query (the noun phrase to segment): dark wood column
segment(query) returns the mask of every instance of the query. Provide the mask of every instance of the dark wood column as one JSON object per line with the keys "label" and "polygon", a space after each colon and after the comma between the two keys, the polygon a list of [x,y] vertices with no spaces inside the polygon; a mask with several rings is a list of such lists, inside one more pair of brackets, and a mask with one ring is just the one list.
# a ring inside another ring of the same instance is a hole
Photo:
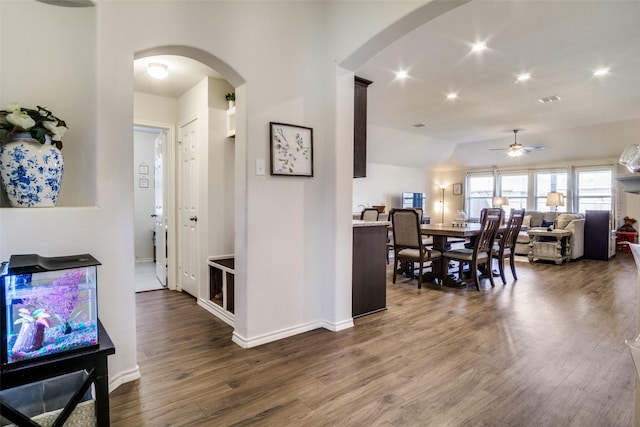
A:
{"label": "dark wood column", "polygon": [[367,148],[366,144],[367,134],[367,87],[374,82],[355,76],[354,95],[354,157],[353,178],[366,177],[366,154]]}

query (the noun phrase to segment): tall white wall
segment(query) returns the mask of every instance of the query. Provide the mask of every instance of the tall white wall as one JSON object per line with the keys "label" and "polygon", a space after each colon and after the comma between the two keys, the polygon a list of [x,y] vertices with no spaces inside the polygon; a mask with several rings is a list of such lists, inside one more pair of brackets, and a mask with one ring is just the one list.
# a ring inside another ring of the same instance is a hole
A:
{"label": "tall white wall", "polygon": [[226,137],[226,123],[228,103],[225,99],[225,94],[236,90],[225,80],[209,78],[208,83],[209,124],[208,135],[208,158],[206,171],[208,175],[208,186],[209,222],[207,256],[225,255],[234,253],[235,221],[234,215],[235,169],[235,138]]}
{"label": "tall white wall", "polygon": [[[402,192],[420,192],[424,193],[428,196],[426,181],[426,171],[420,168],[411,168],[371,163],[367,163],[367,176],[363,178],[353,178],[353,212],[360,212],[363,207],[359,205],[369,206],[383,204],[389,209],[402,206],[401,199]],[[428,197],[426,202],[428,205],[430,201]]]}

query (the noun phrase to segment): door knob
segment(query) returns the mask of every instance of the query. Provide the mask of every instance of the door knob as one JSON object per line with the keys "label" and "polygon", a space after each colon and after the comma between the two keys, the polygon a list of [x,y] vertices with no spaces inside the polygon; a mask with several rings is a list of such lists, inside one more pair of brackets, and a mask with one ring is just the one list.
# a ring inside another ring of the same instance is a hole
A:
{"label": "door knob", "polygon": [[193,216],[189,218],[191,220],[189,221],[193,221],[197,222],[197,216]]}
{"label": "door knob", "polygon": [[158,216],[156,214],[152,214],[151,213],[150,217],[154,218]]}

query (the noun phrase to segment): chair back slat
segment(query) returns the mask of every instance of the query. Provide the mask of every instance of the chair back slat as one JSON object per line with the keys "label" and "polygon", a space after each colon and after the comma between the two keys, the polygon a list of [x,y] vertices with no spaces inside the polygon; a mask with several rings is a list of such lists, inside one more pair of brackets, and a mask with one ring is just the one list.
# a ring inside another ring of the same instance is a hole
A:
{"label": "chair back slat", "polygon": [[484,252],[489,252],[493,247],[493,243],[499,228],[502,221],[503,212],[502,209],[496,208],[489,208],[484,212],[480,214],[483,219],[480,231],[475,243],[477,253]]}
{"label": "chair back slat", "polygon": [[519,232],[520,232],[524,217],[525,213],[525,209],[512,209],[511,214],[501,241],[501,246],[504,248],[509,248],[513,250],[515,246]]}
{"label": "chair back slat", "polygon": [[422,244],[418,214],[414,209],[395,209],[391,211],[391,219],[392,223],[394,244],[397,247],[411,248],[420,249]]}

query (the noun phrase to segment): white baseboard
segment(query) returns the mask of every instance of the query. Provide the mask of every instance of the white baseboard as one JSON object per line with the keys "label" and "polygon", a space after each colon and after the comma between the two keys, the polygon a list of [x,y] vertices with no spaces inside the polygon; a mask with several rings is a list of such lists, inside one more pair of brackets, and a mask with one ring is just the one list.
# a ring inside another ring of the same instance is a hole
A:
{"label": "white baseboard", "polygon": [[210,301],[202,299],[198,299],[197,304],[232,327],[236,326],[235,325],[235,316],[231,313],[225,310],[220,306]]}
{"label": "white baseboard", "polygon": [[121,385],[125,383],[137,380],[141,377],[140,371],[138,365],[133,369],[126,371],[115,376],[110,375],[109,388],[109,392],[111,392]]}
{"label": "white baseboard", "polygon": [[136,264],[141,263],[149,263],[153,262],[153,258],[136,258],[135,261]]}
{"label": "white baseboard", "polygon": [[318,321],[276,331],[256,337],[248,339],[239,335],[235,330],[232,337],[232,341],[243,348],[250,348],[289,337],[320,328],[324,328],[329,330],[335,332],[350,328],[354,326],[353,319],[348,319],[344,321],[336,323],[331,323],[324,321]]}

